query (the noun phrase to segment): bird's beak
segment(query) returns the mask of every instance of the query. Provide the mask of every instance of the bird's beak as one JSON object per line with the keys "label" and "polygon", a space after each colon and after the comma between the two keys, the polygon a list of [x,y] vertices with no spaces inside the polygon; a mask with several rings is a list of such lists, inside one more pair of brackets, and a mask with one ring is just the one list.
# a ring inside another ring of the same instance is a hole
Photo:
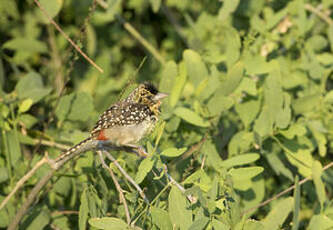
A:
{"label": "bird's beak", "polygon": [[162,99],[168,96],[168,94],[166,93],[160,93],[162,92],[158,93],[154,96],[153,100],[157,101]]}

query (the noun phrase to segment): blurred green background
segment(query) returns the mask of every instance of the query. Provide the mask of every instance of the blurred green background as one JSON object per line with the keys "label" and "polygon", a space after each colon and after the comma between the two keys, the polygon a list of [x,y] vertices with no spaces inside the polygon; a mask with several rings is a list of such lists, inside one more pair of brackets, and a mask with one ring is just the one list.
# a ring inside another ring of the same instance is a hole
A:
{"label": "blurred green background", "polygon": [[[130,175],[143,187],[152,204],[147,206],[114,166],[111,164],[125,192],[133,225],[127,227],[124,208],[108,172],[103,169],[94,153],[90,152],[66,165],[44,189],[21,223],[22,229],[243,229],[333,229],[332,184],[333,170],[323,166],[332,164],[333,114],[332,70],[333,62],[333,0],[223,0],[165,0],[39,0],[42,7],[62,29],[104,72],[100,72],[85,60],[56,29],[32,0],[22,1],[2,1],[0,3],[0,122],[1,151],[0,156],[0,202],[13,189],[17,181],[47,152],[53,158],[59,155],[62,148],[77,143],[87,136],[101,113],[113,103],[123,97],[140,82],[151,81],[162,91],[170,94],[162,108],[162,120],[153,134],[141,143],[153,155],[142,162],[135,154],[112,153]],[[7,227],[35,184],[50,169],[44,165],[19,191],[0,212],[0,228]],[[163,177],[158,177],[152,173],[152,166],[160,167],[162,161],[168,165],[170,174],[199,200],[191,205],[182,194]],[[261,207],[245,212],[308,176],[314,178],[292,192]]]}

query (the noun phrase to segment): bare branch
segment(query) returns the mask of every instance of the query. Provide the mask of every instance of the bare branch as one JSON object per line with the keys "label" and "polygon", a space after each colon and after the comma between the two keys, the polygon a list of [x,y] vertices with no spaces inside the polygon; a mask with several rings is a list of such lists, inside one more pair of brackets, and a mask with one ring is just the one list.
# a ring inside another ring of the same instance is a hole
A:
{"label": "bare branch", "polygon": [[0,210],[5,206],[12,196],[16,193],[19,188],[23,186],[23,185],[27,180],[33,176],[33,175],[43,164],[47,162],[46,158],[42,158],[39,162],[37,162],[33,168],[19,180],[16,184],[14,188],[6,197],[1,203],[0,206]]}
{"label": "bare branch", "polygon": [[[274,196],[272,198],[268,199],[261,203],[253,207],[242,212],[242,216],[243,215],[250,212],[255,210],[268,204],[274,200],[275,200],[289,192],[296,188],[296,186],[295,184],[290,187]],[[299,182],[299,186],[300,186],[308,181],[312,179],[312,177],[307,177],[300,181]],[[333,166],[333,162],[330,163],[323,167],[323,171],[324,171]]]}
{"label": "bare branch", "polygon": [[26,213],[28,209],[31,205],[41,190],[48,182],[52,177],[54,174],[56,170],[55,169],[51,169],[34,187],[31,191],[28,197],[19,210],[16,214],[12,221],[8,227],[8,230],[15,230],[20,222],[22,218]]}
{"label": "bare branch", "polygon": [[333,25],[333,20],[327,15],[317,8],[313,7],[312,5],[307,3],[307,4],[304,5],[305,9],[315,14],[329,25]]}
{"label": "bare branch", "polygon": [[111,177],[115,185],[117,190],[118,190],[120,202],[123,203],[125,211],[127,222],[127,223],[129,226],[131,222],[131,218],[130,216],[127,204],[125,197],[123,193],[123,191],[115,175],[111,168],[107,166],[103,158],[102,153],[101,151],[97,151],[98,154],[102,165],[110,174]]}
{"label": "bare branch", "polygon": [[105,154],[107,158],[109,158],[115,165],[119,170],[125,177],[136,189],[147,204],[149,204],[149,200],[146,197],[143,191],[140,187],[127,173],[121,166],[117,161],[110,153],[105,150],[103,150],[103,154]]}
{"label": "bare branch", "polygon": [[34,0],[35,3],[42,12],[47,18],[55,27],[65,38],[85,59],[99,71],[102,73],[104,72],[102,68],[100,67],[91,59],[74,43],[74,41],[69,38],[69,37],[60,27],[49,15],[42,5],[40,4],[38,0]]}
{"label": "bare branch", "polygon": [[[116,15],[116,17],[121,24],[122,24],[127,31],[129,33],[143,46],[154,56],[156,60],[158,60],[161,64],[165,64],[165,60],[163,56],[159,53],[157,49],[146,40],[135,28],[120,15]],[[108,8],[108,4],[102,0],[97,0],[97,2],[102,8],[106,9]]]}

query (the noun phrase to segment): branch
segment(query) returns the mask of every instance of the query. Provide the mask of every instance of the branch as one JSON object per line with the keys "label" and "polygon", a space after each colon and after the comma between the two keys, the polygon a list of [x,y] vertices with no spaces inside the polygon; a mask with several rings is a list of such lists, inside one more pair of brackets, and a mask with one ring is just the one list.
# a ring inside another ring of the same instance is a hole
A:
{"label": "branch", "polygon": [[117,189],[119,193],[119,198],[121,203],[123,203],[125,211],[127,222],[128,225],[130,225],[131,221],[131,219],[128,208],[127,203],[125,197],[123,193],[123,191],[115,175],[111,168],[107,166],[103,158],[102,153],[101,151],[97,151],[98,154],[102,165],[106,170],[108,170]]}
{"label": "branch", "polygon": [[28,209],[31,205],[35,199],[38,194],[41,190],[53,176],[56,170],[55,169],[51,169],[34,187],[31,191],[27,199],[23,204],[19,210],[16,214],[9,226],[7,230],[15,230],[20,222],[22,218],[26,213]]}
{"label": "branch", "polygon": [[[164,169],[159,169],[160,173],[164,170],[165,174],[170,182],[170,183],[174,185],[175,185],[184,195],[186,191],[184,187],[177,182],[167,171],[167,167],[164,163],[163,165]],[[197,198],[193,196],[190,194],[185,196],[187,197],[186,198],[193,204],[197,202]]]}
{"label": "branch", "polygon": [[136,189],[147,204],[149,204],[149,200],[146,197],[143,191],[140,187],[127,173],[121,166],[117,161],[110,153],[105,150],[103,150],[103,154],[105,154],[107,158],[109,158],[116,166],[125,177]]}
{"label": "branch", "polygon": [[0,206],[0,210],[5,206],[10,199],[25,182],[36,172],[38,168],[40,168],[43,164],[47,162],[46,158],[42,158],[39,162],[37,162],[33,168],[19,180],[16,184],[14,188],[6,197],[1,203]]}
{"label": "branch", "polygon": [[39,144],[40,143],[42,145],[46,146],[53,147],[57,148],[61,150],[66,150],[71,147],[70,146],[54,142],[55,141],[51,141],[40,139],[35,139],[33,140],[35,144]]}
{"label": "branch", "polygon": [[[266,205],[274,200],[278,199],[280,197],[296,188],[296,186],[295,184],[290,187],[274,196],[272,198],[268,199],[261,203],[251,208],[244,211],[243,211],[241,215],[243,215],[250,212],[255,210]],[[299,182],[299,186],[300,186],[308,181],[312,179],[312,177],[307,177],[300,181]],[[333,162],[332,162],[323,167],[323,171],[324,171],[333,166]]]}
{"label": "branch", "polygon": [[324,13],[319,10],[320,9],[313,7],[310,3],[309,5],[308,3],[304,5],[305,9],[315,14],[324,21],[331,26],[333,25],[333,20],[328,16]]}
{"label": "branch", "polygon": [[[84,148],[82,148],[75,152],[70,156],[66,157],[61,160],[57,162],[52,161],[54,160],[48,159],[48,158],[47,154],[43,159],[45,159],[37,163],[41,165],[45,163],[45,161],[47,161],[51,168],[51,169],[34,187],[31,191],[26,200],[20,208],[13,219],[8,228],[8,230],[12,230],[16,229],[21,220],[28,210],[28,209],[34,201],[41,190],[50,180],[56,171],[58,170],[66,163],[74,157],[82,153],[90,150],[97,147],[98,143],[98,141],[94,142],[93,140],[91,143]],[[36,170],[32,170],[26,175],[24,176],[27,177],[29,173],[32,174]],[[36,169],[41,166],[36,166],[32,169]]]}
{"label": "branch", "polygon": [[[163,57],[154,46],[149,43],[135,28],[120,15],[116,15],[116,17],[118,20],[131,35],[143,46],[154,56],[156,60],[158,60],[161,64],[165,64],[165,60]],[[102,0],[97,0],[97,2],[100,6],[106,10],[108,8],[108,4],[106,3]]]}
{"label": "branch", "polygon": [[102,68],[100,67],[85,54],[74,42],[74,41],[69,38],[69,37],[60,27],[49,15],[45,9],[39,2],[38,0],[34,0],[35,3],[45,16],[65,38],[85,59],[99,71],[102,73],[104,72]]}

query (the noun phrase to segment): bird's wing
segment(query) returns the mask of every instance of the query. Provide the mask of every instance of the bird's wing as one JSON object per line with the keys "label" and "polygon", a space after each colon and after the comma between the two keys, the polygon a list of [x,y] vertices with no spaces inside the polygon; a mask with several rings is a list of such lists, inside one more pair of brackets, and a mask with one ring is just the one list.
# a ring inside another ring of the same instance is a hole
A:
{"label": "bird's wing", "polygon": [[117,103],[113,105],[102,114],[96,124],[91,133],[92,136],[95,136],[100,130],[107,129],[114,126],[123,126],[141,123],[145,118],[151,114],[150,108],[146,105],[135,103]]}

